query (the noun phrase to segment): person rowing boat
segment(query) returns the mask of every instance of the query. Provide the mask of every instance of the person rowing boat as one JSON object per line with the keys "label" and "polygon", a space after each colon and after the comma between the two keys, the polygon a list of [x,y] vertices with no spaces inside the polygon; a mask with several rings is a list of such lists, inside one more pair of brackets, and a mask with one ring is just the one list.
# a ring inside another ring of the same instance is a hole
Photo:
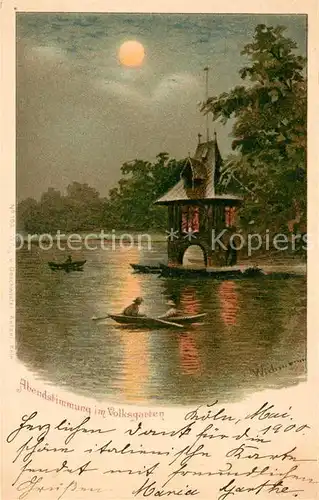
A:
{"label": "person rowing boat", "polygon": [[132,303],[123,310],[122,314],[125,316],[146,316],[144,315],[139,313],[139,308],[143,301],[143,298],[141,297],[137,297]]}
{"label": "person rowing boat", "polygon": [[177,316],[178,316],[179,313],[176,306],[175,302],[172,300],[168,300],[167,303],[167,305],[171,307],[170,308],[164,315],[159,316],[159,319],[164,319],[173,318]]}

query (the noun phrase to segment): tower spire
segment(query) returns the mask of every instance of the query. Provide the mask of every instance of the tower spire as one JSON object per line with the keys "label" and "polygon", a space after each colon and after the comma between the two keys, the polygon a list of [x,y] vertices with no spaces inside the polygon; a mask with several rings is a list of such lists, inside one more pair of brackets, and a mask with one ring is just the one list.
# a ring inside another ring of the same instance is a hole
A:
{"label": "tower spire", "polygon": [[[207,104],[208,98],[208,92],[209,74],[209,68],[207,65],[204,69],[205,73],[205,84],[206,82],[205,89],[205,100]],[[206,139],[208,143],[210,135],[209,132],[209,114],[210,113],[206,112]]]}

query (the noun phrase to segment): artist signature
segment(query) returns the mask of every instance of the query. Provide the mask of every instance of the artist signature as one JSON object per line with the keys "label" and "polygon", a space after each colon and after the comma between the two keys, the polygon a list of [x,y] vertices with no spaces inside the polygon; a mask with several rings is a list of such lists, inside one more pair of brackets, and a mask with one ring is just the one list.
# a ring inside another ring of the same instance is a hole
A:
{"label": "artist signature", "polygon": [[283,370],[292,368],[297,366],[303,363],[306,363],[306,359],[304,356],[303,358],[299,358],[291,361],[276,365],[275,366],[272,362],[269,366],[262,366],[262,365],[255,368],[249,368],[249,373],[257,377],[264,377],[270,374],[282,371]]}

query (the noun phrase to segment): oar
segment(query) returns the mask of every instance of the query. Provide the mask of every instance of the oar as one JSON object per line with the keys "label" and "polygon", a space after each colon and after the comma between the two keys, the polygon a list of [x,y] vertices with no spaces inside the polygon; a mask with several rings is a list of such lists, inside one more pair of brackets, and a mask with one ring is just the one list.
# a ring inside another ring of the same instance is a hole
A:
{"label": "oar", "polygon": [[110,316],[108,315],[100,317],[94,316],[92,316],[91,320],[96,321],[106,319]]}
{"label": "oar", "polygon": [[184,328],[184,325],[181,325],[181,324],[169,321],[167,321],[157,318],[150,318],[148,319],[153,319],[161,323],[168,325],[172,325],[179,328]]}
{"label": "oar", "polygon": [[[166,321],[162,319],[149,317],[145,316],[146,319],[154,320],[167,325],[172,325],[178,328],[184,328],[184,325],[170,321]],[[93,316],[90,320],[97,321],[109,318],[110,316],[111,315],[108,315],[100,317]]]}

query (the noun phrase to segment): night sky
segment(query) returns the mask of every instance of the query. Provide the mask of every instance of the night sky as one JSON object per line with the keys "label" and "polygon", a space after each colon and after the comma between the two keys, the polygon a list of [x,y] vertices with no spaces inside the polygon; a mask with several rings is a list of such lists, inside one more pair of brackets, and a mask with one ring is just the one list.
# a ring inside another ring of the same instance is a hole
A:
{"label": "night sky", "polygon": [[[306,54],[306,16],[288,15],[207,15],[114,14],[18,13],[17,18],[17,183],[19,200],[31,196],[37,199],[50,186],[63,191],[71,181],[87,182],[104,196],[120,177],[120,168],[123,162],[138,158],[152,161],[158,152],[167,151],[172,157],[183,158],[196,147],[198,131],[205,134],[205,120],[199,112],[198,104],[205,96],[204,74],[203,69],[207,64],[210,68],[209,87],[210,95],[216,95],[241,83],[238,71],[246,62],[240,52],[244,45],[250,42],[256,25],[260,23],[287,26],[287,34],[297,42],[301,54]],[[125,40],[136,40],[144,45],[146,56],[141,67],[135,68],[123,67],[118,60],[118,49]],[[228,154],[231,147],[230,126],[211,125],[211,132],[216,129],[222,155]]]}

